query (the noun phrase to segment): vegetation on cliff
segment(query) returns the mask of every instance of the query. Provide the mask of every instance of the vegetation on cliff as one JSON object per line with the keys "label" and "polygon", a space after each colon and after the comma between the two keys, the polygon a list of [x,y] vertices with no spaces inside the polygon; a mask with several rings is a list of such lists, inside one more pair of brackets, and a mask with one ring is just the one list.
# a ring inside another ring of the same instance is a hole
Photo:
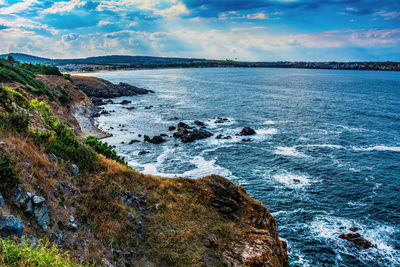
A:
{"label": "vegetation on cliff", "polygon": [[[34,265],[44,259],[47,266],[69,266],[82,261],[88,264],[106,265],[110,263],[119,266],[127,265],[178,266],[218,266],[231,265],[254,266],[288,266],[285,243],[278,238],[274,219],[262,204],[248,196],[244,189],[219,176],[214,175],[197,180],[184,178],[172,179],[145,175],[128,167],[123,158],[117,155],[111,146],[91,136],[84,140],[75,134],[76,129],[71,128],[74,123],[56,115],[68,113],[68,107],[36,99],[36,95],[21,87],[14,89],[0,87],[0,170],[1,174],[12,178],[12,183],[0,180],[0,198],[5,198],[5,205],[0,205],[0,215],[9,214],[21,218],[27,236],[50,239],[49,244],[35,248],[3,240],[0,246],[0,262],[13,267],[15,261],[23,265]],[[56,88],[56,84],[72,83],[61,76],[41,77],[49,88]],[[81,93],[69,93],[72,102],[76,102]],[[69,252],[69,259],[57,249]],[[18,113],[24,118],[12,118]],[[15,121],[24,122],[22,127]],[[7,255],[14,255],[11,260]]]}

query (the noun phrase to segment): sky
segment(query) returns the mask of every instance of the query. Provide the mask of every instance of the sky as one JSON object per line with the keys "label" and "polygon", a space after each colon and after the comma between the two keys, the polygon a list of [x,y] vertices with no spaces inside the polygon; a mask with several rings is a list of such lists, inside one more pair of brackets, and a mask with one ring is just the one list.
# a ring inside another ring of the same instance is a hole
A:
{"label": "sky", "polygon": [[400,61],[400,0],[222,0],[107,0],[97,1],[75,0],[70,1],[0,0],[0,53],[18,52],[53,58],[76,58],[105,55],[142,55],[255,61]]}

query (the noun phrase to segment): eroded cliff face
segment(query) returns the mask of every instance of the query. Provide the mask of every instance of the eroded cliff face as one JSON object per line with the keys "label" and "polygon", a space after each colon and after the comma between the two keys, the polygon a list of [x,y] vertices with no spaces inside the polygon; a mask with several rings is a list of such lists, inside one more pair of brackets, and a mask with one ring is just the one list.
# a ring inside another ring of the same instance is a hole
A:
{"label": "eroded cliff face", "polygon": [[[131,266],[289,266],[285,243],[279,239],[275,220],[264,205],[250,197],[243,188],[222,177],[213,175],[196,180],[183,178],[173,179],[144,175],[127,166],[106,158],[100,154],[90,163],[94,166],[85,170],[77,167],[80,163],[72,158],[66,158],[56,151],[49,153],[47,147],[55,142],[64,142],[53,129],[49,129],[39,111],[31,108],[29,128],[25,131],[18,131],[6,121],[2,121],[7,127],[0,128],[0,145],[1,155],[8,158],[15,175],[12,183],[2,178],[0,182],[0,192],[4,199],[4,205],[0,205],[1,214],[20,217],[26,235],[33,239],[45,237],[55,243],[62,249],[69,252],[74,260],[95,263],[100,265]],[[62,120],[69,123],[76,133],[81,133],[81,127],[72,114],[72,107],[81,102],[90,104],[90,99],[68,81],[58,80],[63,77],[40,77],[44,84],[58,91],[58,85],[71,95],[72,102],[65,108],[54,102],[50,103],[51,110]],[[1,105],[7,101],[0,100],[0,111],[10,114],[29,109],[9,103],[13,110],[6,110]],[[49,131],[53,136],[41,136],[39,142],[36,128],[40,132]],[[27,98],[35,97],[21,88],[17,89]],[[82,146],[89,153],[87,146],[78,142],[74,146]]]}

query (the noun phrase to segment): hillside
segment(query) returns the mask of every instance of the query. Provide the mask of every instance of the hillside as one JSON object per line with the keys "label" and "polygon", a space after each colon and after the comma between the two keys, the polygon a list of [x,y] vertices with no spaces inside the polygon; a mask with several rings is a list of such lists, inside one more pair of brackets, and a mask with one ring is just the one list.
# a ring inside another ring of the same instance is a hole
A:
{"label": "hillside", "polygon": [[[213,175],[199,179],[176,178],[172,179],[141,174],[126,165],[124,159],[117,155],[112,147],[94,137],[83,137],[87,134],[75,116],[74,111],[77,106],[92,106],[91,99],[74,84],[69,76],[36,74],[32,70],[21,72],[22,65],[18,63],[3,62],[0,71],[19,74],[15,76],[3,75],[0,90],[0,229],[1,237],[14,239],[0,248],[0,264],[13,266],[17,263],[25,265],[39,261],[39,257],[47,260],[46,266],[68,266],[91,263],[106,266],[198,266],[288,266],[286,244],[278,238],[275,221],[266,207],[249,196],[244,189],[219,176]],[[39,239],[50,241],[49,245],[35,247]],[[33,90],[34,86],[38,86],[44,90]]]}

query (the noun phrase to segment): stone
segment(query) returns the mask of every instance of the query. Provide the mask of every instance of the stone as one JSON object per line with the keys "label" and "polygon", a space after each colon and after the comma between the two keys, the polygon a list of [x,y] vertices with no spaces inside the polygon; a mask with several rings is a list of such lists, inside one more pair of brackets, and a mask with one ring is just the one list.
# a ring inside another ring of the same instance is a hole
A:
{"label": "stone", "polygon": [[298,183],[300,182],[300,180],[295,178],[294,177],[293,182]]}
{"label": "stone", "polygon": [[249,127],[244,127],[240,133],[239,135],[242,136],[247,136],[256,134],[255,130]]}
{"label": "stone", "polygon": [[44,207],[36,207],[34,210],[34,216],[36,221],[40,226],[42,229],[47,230],[50,223],[50,219],[46,208]]}
{"label": "stone", "polygon": [[353,232],[357,232],[359,229],[356,227],[352,227],[348,229]]}
{"label": "stone", "polygon": [[343,234],[339,235],[339,238],[344,239],[348,241],[353,243],[356,247],[365,249],[373,247],[373,244],[358,233],[346,233],[348,234]]}
{"label": "stone", "polygon": [[177,128],[174,126],[169,126],[168,129],[169,131],[173,131]]}
{"label": "stone", "polygon": [[195,119],[194,124],[200,126],[205,126],[205,124],[203,122],[196,120]]}
{"label": "stone", "polygon": [[229,122],[229,119],[225,118],[224,118],[219,117],[215,119],[214,123],[222,124],[221,123]]}
{"label": "stone", "polygon": [[5,144],[6,143],[2,140],[0,140],[0,146],[4,146]]}
{"label": "stone", "polygon": [[71,223],[75,222],[75,220],[74,216],[71,215],[69,218],[69,222],[71,222]]}
{"label": "stone", "polygon": [[38,196],[34,196],[32,199],[34,205],[37,206],[38,206],[42,204],[46,201],[44,197]]}
{"label": "stone", "polygon": [[129,143],[130,145],[136,143],[141,142],[138,140],[131,140]]}
{"label": "stone", "polygon": [[4,198],[1,194],[0,192],[0,208],[5,208],[5,202]]}
{"label": "stone", "polygon": [[177,133],[176,131],[173,136],[178,139],[185,143],[193,142],[193,141],[207,138],[213,135],[212,133],[202,128],[198,129],[191,127],[186,124],[182,122],[181,121],[178,125]]}
{"label": "stone", "polygon": [[155,144],[160,144],[166,142],[166,141],[163,137],[159,136],[155,136],[151,138],[149,136],[145,135],[144,137],[144,141],[149,142]]}
{"label": "stone", "polygon": [[72,223],[68,223],[67,225],[67,229],[73,231],[79,230],[78,229],[78,225],[74,222]]}
{"label": "stone", "polygon": [[242,139],[242,142],[252,142],[252,139],[250,138],[246,138]]}
{"label": "stone", "polygon": [[77,165],[73,164],[71,165],[73,174],[76,175],[79,173],[79,169]]}
{"label": "stone", "polygon": [[118,104],[125,105],[133,103],[132,102],[127,100],[124,100]]}
{"label": "stone", "polygon": [[150,153],[149,151],[143,151],[145,150],[138,152],[138,155],[142,155]]}
{"label": "stone", "polygon": [[51,154],[48,154],[49,159],[54,162],[58,162],[58,157],[53,153],[49,153]]}
{"label": "stone", "polygon": [[15,237],[21,238],[24,233],[24,227],[21,222],[21,220],[16,218],[13,216],[0,216],[0,236],[3,238],[12,237],[17,236]]}

